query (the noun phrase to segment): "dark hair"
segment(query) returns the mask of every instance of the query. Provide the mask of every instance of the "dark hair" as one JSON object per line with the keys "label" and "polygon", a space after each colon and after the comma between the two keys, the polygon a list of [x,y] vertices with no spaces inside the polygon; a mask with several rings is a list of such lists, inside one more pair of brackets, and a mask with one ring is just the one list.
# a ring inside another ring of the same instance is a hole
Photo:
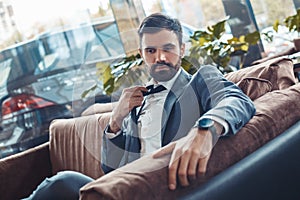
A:
{"label": "dark hair", "polygon": [[146,17],[140,25],[138,32],[140,40],[141,40],[144,33],[156,33],[160,31],[161,31],[162,28],[172,31],[176,34],[178,38],[179,44],[180,46],[182,43],[182,29],[181,24],[178,19],[172,18],[169,16],[160,13],[156,13],[154,14],[149,15],[151,16]]}

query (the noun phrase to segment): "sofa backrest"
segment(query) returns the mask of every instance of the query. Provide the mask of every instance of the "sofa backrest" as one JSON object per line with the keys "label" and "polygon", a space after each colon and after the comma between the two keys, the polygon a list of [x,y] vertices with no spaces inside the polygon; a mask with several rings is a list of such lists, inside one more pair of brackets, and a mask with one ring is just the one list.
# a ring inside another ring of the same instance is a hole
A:
{"label": "sofa backrest", "polygon": [[[300,102],[298,101],[300,93],[300,84],[295,85],[296,81],[293,72],[293,64],[290,59],[282,58],[277,58],[267,62],[231,73],[226,75],[226,78],[236,83],[254,102],[257,109],[256,115],[241,130],[238,134],[230,139],[226,139],[220,140],[214,149],[209,163],[207,176],[199,179],[190,187],[186,188],[180,188],[174,192],[169,191],[166,183],[167,177],[167,164],[170,157],[165,157],[161,159],[153,159],[150,157],[144,157],[104,176],[100,166],[100,161],[101,135],[105,126],[109,119],[109,113],[99,114],[109,106],[113,106],[106,103],[105,108],[101,108],[101,104],[90,108],[89,113],[98,113],[96,118],[91,115],[68,122],[64,121],[62,128],[56,129],[58,121],[52,124],[52,134],[50,144],[51,149],[50,153],[52,162],[57,162],[53,167],[54,171],[69,169],[75,170],[91,176],[95,178],[101,176],[102,177],[91,183],[85,186],[81,189],[82,199],[88,199],[99,198],[116,199],[123,198],[126,194],[126,198],[139,199],[137,198],[149,199],[172,198],[186,194],[192,189],[202,184],[212,177],[238,161],[281,133],[300,119]],[[80,148],[76,147],[72,148],[66,144],[75,139],[80,141],[74,146],[80,144]],[[73,131],[65,131],[70,130],[68,126],[73,126]],[[65,143],[63,149],[58,145]],[[100,123],[96,129],[97,123]],[[128,194],[132,194],[129,198]]]}
{"label": "sofa backrest", "polygon": [[150,156],[143,157],[118,169],[113,171],[106,175],[84,186],[81,190],[81,199],[122,199],[126,196],[126,199],[176,199],[181,196],[187,195],[191,191],[207,182],[208,180],[242,159],[262,146],[272,139],[279,135],[295,123],[300,120],[300,83],[299,83],[284,89],[271,91],[254,100],[257,111],[254,117],[234,136],[227,138],[220,139],[214,148],[208,164],[206,176],[199,177],[188,187],[180,187],[174,191],[168,190],[167,177],[168,164],[170,157],[166,156],[158,159],[154,159]]}
{"label": "sofa backrest", "polygon": [[294,74],[294,69],[293,71],[294,66],[292,60],[285,57],[278,57],[259,64],[226,74],[225,78],[237,84],[243,91],[247,95],[253,100],[254,100],[263,95],[274,90],[278,90],[285,89],[295,84],[297,80]]}

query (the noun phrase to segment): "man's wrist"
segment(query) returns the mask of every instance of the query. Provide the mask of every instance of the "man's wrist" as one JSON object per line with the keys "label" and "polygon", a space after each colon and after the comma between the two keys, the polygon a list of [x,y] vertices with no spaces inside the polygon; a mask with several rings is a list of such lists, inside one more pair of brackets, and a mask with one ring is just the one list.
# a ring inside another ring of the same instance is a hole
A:
{"label": "man's wrist", "polygon": [[221,136],[224,132],[224,126],[218,122],[209,118],[203,118],[199,120],[198,120],[193,127],[200,129],[207,130],[212,129],[213,132],[217,134],[215,135]]}
{"label": "man's wrist", "polygon": [[111,118],[107,127],[107,130],[111,133],[116,133],[121,130],[119,123],[115,122],[117,121],[115,120],[112,118]]}
{"label": "man's wrist", "polygon": [[[196,122],[196,123],[194,127],[197,128],[199,129],[197,130],[202,130],[200,132],[204,131],[211,134],[212,138],[212,143],[215,144],[218,140],[221,134],[223,129],[221,125],[213,120],[209,118],[203,118]],[[199,133],[199,131],[197,132]]]}
{"label": "man's wrist", "polygon": [[110,130],[109,123],[104,130],[104,132],[105,136],[109,139],[113,139],[118,136],[121,132],[121,130],[119,130],[119,131],[115,133]]}
{"label": "man's wrist", "polygon": [[110,123],[109,125],[108,123],[107,130],[108,132],[112,133],[116,133],[121,129],[114,123]]}

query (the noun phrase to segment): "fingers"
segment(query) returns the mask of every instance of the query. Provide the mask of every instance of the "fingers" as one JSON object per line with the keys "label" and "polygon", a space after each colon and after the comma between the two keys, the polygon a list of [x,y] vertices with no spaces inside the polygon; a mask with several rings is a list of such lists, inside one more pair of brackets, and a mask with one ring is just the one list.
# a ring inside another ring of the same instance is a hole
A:
{"label": "fingers", "polygon": [[[177,171],[179,163],[179,159],[177,159],[181,156],[181,152],[179,151],[178,150],[176,154],[173,153],[171,159],[170,158],[169,173],[169,189],[171,190],[175,190],[176,188],[177,182],[176,184],[177,175]],[[173,142],[153,153],[152,157],[154,158],[158,158],[168,154],[172,153],[176,145],[177,144]]]}
{"label": "fingers", "polygon": [[177,152],[175,156],[179,158],[175,159],[169,167],[169,179],[168,177],[169,184],[169,189],[171,190],[175,190],[177,186],[177,182],[176,180],[178,175],[178,178],[180,185],[184,187],[189,186],[191,181],[195,180],[197,176],[199,177],[205,175],[209,158],[209,155],[204,158],[196,159],[191,156],[191,154],[183,154],[182,156],[180,151],[177,151]]}
{"label": "fingers", "polygon": [[123,90],[122,97],[122,102],[125,103],[127,102],[129,111],[133,109],[134,107],[141,106],[142,103],[144,98],[142,93],[143,91],[147,91],[147,89],[146,87],[138,86],[134,86],[136,87],[127,88]]}
{"label": "fingers", "polygon": [[[207,166],[210,156],[210,151],[206,150],[210,147],[206,145],[206,142],[203,142],[203,137],[197,135],[197,137],[187,137],[187,141],[185,140],[179,140],[173,143],[175,144],[172,156],[170,161],[169,168],[169,179],[168,177],[169,185],[169,189],[174,190],[178,184],[176,178],[178,178],[180,185],[184,187],[190,185],[191,181],[195,180],[197,176],[203,176],[206,172]],[[191,138],[193,142],[189,142]]]}
{"label": "fingers", "polygon": [[133,86],[135,87],[125,88],[123,91],[124,94],[128,94],[128,95],[133,97],[138,96],[143,97],[143,93],[141,92],[145,92],[149,90],[145,87],[141,86]]}
{"label": "fingers", "polygon": [[122,97],[125,99],[127,99],[135,97],[143,97],[143,93],[141,92],[147,91],[147,88],[142,86],[136,86],[132,87],[123,89],[122,93]]}
{"label": "fingers", "polygon": [[177,186],[177,175],[178,167],[180,163],[180,159],[179,159],[182,154],[183,153],[179,150],[172,154],[172,155],[169,166],[169,172],[168,177],[169,189],[171,190],[175,190]]}
{"label": "fingers", "polygon": [[179,163],[178,173],[178,177],[179,181],[182,186],[187,186],[189,185],[188,174],[188,167],[190,159],[190,154],[185,154],[187,155],[182,155],[180,159],[177,159]]}
{"label": "fingers", "polygon": [[135,107],[141,106],[142,103],[144,98],[143,97],[142,91],[147,91],[147,88],[140,86],[136,86],[132,87],[123,89],[122,94],[119,100],[119,104],[114,108],[113,113],[115,115],[116,115],[123,120],[124,117],[127,116],[130,111]]}
{"label": "fingers", "polygon": [[158,158],[168,154],[172,153],[169,166],[168,179],[168,185],[170,190],[175,190],[177,186],[177,176],[179,182],[181,186],[188,186],[191,181],[195,180],[197,176],[202,176],[205,174],[210,154],[206,156],[201,158],[199,152],[191,150],[190,149],[183,152],[181,148],[174,150],[177,143],[173,142],[155,152],[152,156],[154,158]]}
{"label": "fingers", "polygon": [[198,158],[199,160],[198,155],[193,154],[191,157],[190,162],[189,164],[187,174],[188,172],[188,179],[192,181],[196,179],[197,172],[198,160]]}
{"label": "fingers", "polygon": [[142,86],[137,86],[136,89],[142,92],[147,92],[148,90],[146,87]]}
{"label": "fingers", "polygon": [[[178,169],[176,169],[178,172],[177,171],[179,181],[182,187],[183,186],[187,186],[191,183],[189,182],[192,181],[196,179],[197,169],[199,159],[199,155],[200,155],[198,151],[190,150],[188,150],[183,153],[179,151],[178,150],[175,157],[177,157],[176,161],[172,161],[180,164],[178,165],[170,165],[173,167],[177,166]],[[171,180],[168,181],[174,181],[173,179]],[[175,171],[176,173],[175,169],[171,172]],[[171,177],[174,178],[172,174]]]}
{"label": "fingers", "polygon": [[198,164],[198,168],[197,172],[198,176],[202,176],[205,175],[207,168],[208,162],[210,157],[210,153],[209,155],[201,159],[199,159]]}
{"label": "fingers", "polygon": [[132,97],[129,101],[129,106],[128,104],[129,112],[131,110],[135,107],[141,106],[143,101],[143,97]]}
{"label": "fingers", "polygon": [[175,143],[169,143],[171,144],[167,145],[164,147],[153,153],[152,157],[154,158],[158,158],[171,153],[175,147]]}

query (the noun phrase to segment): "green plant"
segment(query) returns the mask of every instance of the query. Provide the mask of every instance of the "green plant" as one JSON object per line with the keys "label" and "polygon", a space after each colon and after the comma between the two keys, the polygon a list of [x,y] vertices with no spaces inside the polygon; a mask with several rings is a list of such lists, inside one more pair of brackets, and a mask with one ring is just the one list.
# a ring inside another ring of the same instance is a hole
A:
{"label": "green plant", "polygon": [[[138,54],[134,55],[128,56],[124,58],[113,63],[100,62],[96,64],[96,68],[97,70],[96,72],[97,76],[102,83],[103,90],[104,90],[107,95],[111,95],[114,91],[120,88],[124,82],[124,78],[126,77],[126,81],[130,84],[132,84],[137,81],[140,77],[144,75],[145,71],[146,70],[142,67],[138,67],[143,64],[143,61],[140,55],[141,54]],[[96,84],[84,91],[81,96],[84,98],[91,92],[97,89],[98,85]]]}
{"label": "green plant", "polygon": [[[279,31],[279,26],[283,26],[287,28],[289,33],[297,33],[298,38],[300,35],[300,9],[298,9],[296,14],[295,15],[287,16],[281,23],[278,19],[274,22],[272,27],[275,32],[278,33]],[[271,29],[270,31],[263,33],[262,34],[266,41],[271,43],[274,39],[274,33]],[[284,40],[286,40],[292,42],[293,42],[294,37],[288,38],[280,35],[275,36],[278,37]]]}
{"label": "green plant", "polygon": [[199,66],[203,64],[211,64],[215,63],[218,69],[224,73],[229,71],[228,64],[232,56],[236,55],[240,55],[242,56],[247,53],[249,46],[257,43],[260,38],[260,33],[257,31],[238,37],[233,37],[229,39],[223,39],[222,37],[225,32],[225,25],[228,19],[227,18],[219,22],[214,25],[207,27],[206,30],[200,30],[196,31],[191,37],[192,48],[190,48],[190,54],[184,58],[190,61],[194,65]]}
{"label": "green plant", "polygon": [[[300,9],[298,9],[296,14],[294,15],[289,16],[284,19],[283,22],[284,26],[286,26],[288,28],[289,32],[297,32],[299,37],[300,31]],[[281,23],[280,24],[279,20],[276,20],[273,25],[273,29],[277,32],[278,32],[278,28]]]}
{"label": "green plant", "polygon": [[[229,39],[223,39],[222,37],[225,32],[225,24],[229,18],[227,18],[219,22],[214,25],[209,27],[205,30],[198,30],[189,38],[192,45],[189,51],[189,55],[182,58],[182,67],[191,74],[195,73],[200,66],[204,64],[215,64],[218,69],[223,73],[230,71],[228,64],[232,56],[238,55],[242,56],[247,53],[249,46],[257,43],[260,38],[259,32],[255,32],[240,36],[239,38],[233,37]],[[126,80],[132,83],[145,73],[144,68],[140,67],[143,63],[142,57],[138,54],[123,58],[121,61],[112,64],[106,63],[97,63],[97,74],[103,85],[103,89],[109,96],[114,91],[118,89],[122,86],[122,78],[126,77]],[[95,85],[83,92],[82,97],[86,97],[88,93],[93,91],[99,86]]]}

